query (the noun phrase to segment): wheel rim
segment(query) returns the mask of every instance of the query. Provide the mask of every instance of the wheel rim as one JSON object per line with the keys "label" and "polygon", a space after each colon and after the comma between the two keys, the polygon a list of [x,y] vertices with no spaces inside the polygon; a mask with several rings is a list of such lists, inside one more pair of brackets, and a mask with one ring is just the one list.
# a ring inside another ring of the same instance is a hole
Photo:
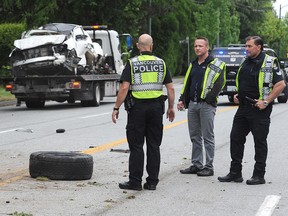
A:
{"label": "wheel rim", "polygon": [[100,88],[99,83],[95,83],[94,87],[94,91],[93,94],[94,92],[92,104],[95,106],[99,106],[100,104]]}

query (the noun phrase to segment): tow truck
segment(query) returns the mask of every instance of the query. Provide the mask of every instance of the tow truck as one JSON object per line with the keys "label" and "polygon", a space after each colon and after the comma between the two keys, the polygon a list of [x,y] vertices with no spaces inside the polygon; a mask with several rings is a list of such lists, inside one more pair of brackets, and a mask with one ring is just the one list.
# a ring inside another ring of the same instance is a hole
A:
{"label": "tow truck", "polygon": [[[128,34],[119,35],[115,30],[109,30],[105,25],[83,26],[61,23],[54,23],[46,25],[31,33],[27,37],[27,32],[24,32],[21,39],[14,42],[15,48],[10,55],[12,62],[11,82],[6,85],[6,90],[14,94],[18,102],[24,101],[27,108],[41,108],[45,106],[45,101],[52,100],[52,101],[73,103],[79,99],[82,106],[99,106],[104,97],[116,96],[119,89],[119,82],[122,71],[124,67],[123,58],[126,54],[127,56],[132,49],[132,37]],[[125,45],[126,52],[121,53],[121,44]],[[120,41],[120,36],[124,43]],[[82,51],[83,55],[79,56]]]}

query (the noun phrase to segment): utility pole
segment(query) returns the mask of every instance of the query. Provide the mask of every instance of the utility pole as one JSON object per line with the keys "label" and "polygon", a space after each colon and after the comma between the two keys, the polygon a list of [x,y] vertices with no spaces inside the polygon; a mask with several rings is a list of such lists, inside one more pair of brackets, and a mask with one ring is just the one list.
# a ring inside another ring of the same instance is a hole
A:
{"label": "utility pole", "polygon": [[179,43],[180,44],[186,43],[187,45],[187,50],[188,54],[186,55],[188,56],[187,59],[187,67],[189,67],[190,61],[190,47],[189,36],[187,36],[185,40],[180,40]]}
{"label": "utility pole", "polygon": [[152,23],[151,14],[151,0],[149,0],[149,22],[148,20],[149,24],[148,23],[149,27],[149,35],[152,36],[152,32],[151,27]]}
{"label": "utility pole", "polygon": [[[288,6],[288,4],[283,6],[282,7],[280,3],[279,12],[279,28],[280,30],[281,20],[281,11],[284,7]],[[278,44],[278,57],[280,57],[280,49],[281,39],[279,39]]]}
{"label": "utility pole", "polygon": [[189,38],[187,35],[186,39],[187,47],[188,54],[186,55],[188,56],[187,61],[187,67],[189,67],[190,59],[190,47]]}

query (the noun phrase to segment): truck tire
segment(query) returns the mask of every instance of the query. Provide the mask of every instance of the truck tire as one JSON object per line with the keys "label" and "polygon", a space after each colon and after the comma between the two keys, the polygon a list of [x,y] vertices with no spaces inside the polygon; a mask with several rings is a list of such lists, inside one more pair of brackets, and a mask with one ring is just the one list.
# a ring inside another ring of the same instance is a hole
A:
{"label": "truck tire", "polygon": [[100,87],[99,83],[94,83],[93,86],[93,98],[91,102],[90,100],[90,105],[93,106],[99,107],[98,106],[100,105],[101,95]]}
{"label": "truck tire", "polygon": [[29,101],[25,101],[26,107],[29,108],[43,108],[45,105],[45,100],[30,101],[28,100]]}
{"label": "truck tire", "polygon": [[84,107],[89,107],[90,104],[89,101],[85,100],[81,100],[81,106]]}
{"label": "truck tire", "polygon": [[93,157],[90,155],[81,153],[73,152],[67,152],[45,151],[38,151],[40,152],[35,152],[30,155],[29,168],[29,173],[32,178],[42,177],[46,177],[52,180],[86,180],[91,178],[93,171]]}
{"label": "truck tire", "polygon": [[67,101],[70,105],[71,104],[75,103],[75,99],[74,98],[71,98],[67,99]]}

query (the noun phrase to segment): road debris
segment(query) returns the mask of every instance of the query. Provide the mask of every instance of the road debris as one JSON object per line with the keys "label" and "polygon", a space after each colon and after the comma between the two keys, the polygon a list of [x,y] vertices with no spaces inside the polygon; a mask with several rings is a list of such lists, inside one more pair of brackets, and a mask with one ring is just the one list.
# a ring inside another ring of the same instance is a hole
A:
{"label": "road debris", "polygon": [[130,153],[130,150],[128,149],[112,149],[114,148],[110,149],[111,152],[115,152],[126,153]]}

